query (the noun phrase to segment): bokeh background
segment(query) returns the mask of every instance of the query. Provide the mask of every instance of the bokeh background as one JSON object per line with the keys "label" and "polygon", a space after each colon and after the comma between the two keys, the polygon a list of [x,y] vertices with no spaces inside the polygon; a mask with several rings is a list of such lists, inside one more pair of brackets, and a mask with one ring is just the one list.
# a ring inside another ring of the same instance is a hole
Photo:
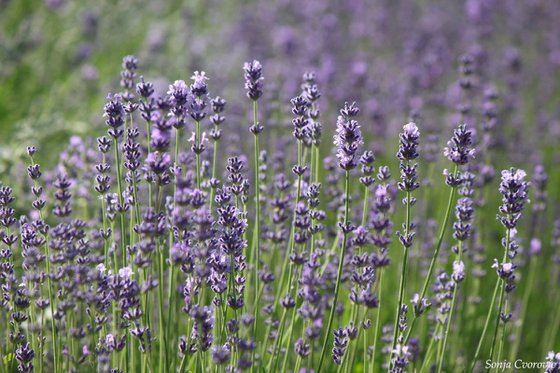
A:
{"label": "bokeh background", "polygon": [[243,102],[242,62],[255,57],[265,66],[269,110],[276,105],[288,108],[288,101],[298,90],[303,71],[316,71],[323,95],[323,110],[332,113],[346,100],[357,100],[363,110],[365,126],[381,153],[386,135],[394,133],[413,112],[420,116],[422,127],[433,133],[456,124],[452,116],[457,102],[457,69],[459,56],[468,53],[475,58],[479,92],[494,87],[500,94],[501,128],[514,151],[507,155],[525,162],[528,148],[530,155],[552,162],[547,146],[559,144],[560,126],[557,120],[560,60],[560,7],[557,2],[548,0],[470,0],[464,1],[424,0],[418,1],[366,0],[190,1],[133,1],[0,0],[0,117],[1,171],[9,170],[28,144],[33,143],[49,152],[41,152],[44,163],[54,164],[60,151],[71,135],[99,134],[103,131],[101,114],[106,93],[118,90],[120,63],[123,56],[134,53],[140,60],[140,73],[164,91],[171,80],[189,78],[194,70],[204,70],[210,78],[211,91],[227,98],[234,115],[245,111],[235,103]]}

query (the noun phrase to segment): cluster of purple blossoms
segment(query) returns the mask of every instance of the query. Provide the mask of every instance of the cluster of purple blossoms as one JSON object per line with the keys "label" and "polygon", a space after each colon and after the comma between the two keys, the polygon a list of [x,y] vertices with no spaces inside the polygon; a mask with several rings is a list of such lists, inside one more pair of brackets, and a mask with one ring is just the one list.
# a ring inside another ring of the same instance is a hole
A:
{"label": "cluster of purple blossoms", "polygon": [[346,329],[342,328],[337,328],[339,329],[333,331],[334,337],[334,345],[332,351],[333,355],[333,359],[336,364],[340,365],[344,356],[345,355],[348,343],[348,337]]}
{"label": "cluster of purple blossoms", "polygon": [[[472,235],[472,224],[474,216],[474,209],[472,200],[467,197],[457,200],[456,213],[456,221],[453,225],[454,231],[453,236],[457,241],[461,242],[460,247],[453,247],[453,251],[460,256],[460,251],[465,250],[462,246],[464,241],[465,241]],[[464,280],[465,274],[465,266],[463,261],[459,258],[453,263],[453,272],[452,277],[454,281],[458,283]]]}
{"label": "cluster of purple blossoms", "polygon": [[[517,267],[513,260],[518,255],[519,245],[516,239],[517,232],[516,228],[525,205],[528,201],[528,191],[530,183],[525,181],[526,173],[522,170],[511,168],[512,169],[502,171],[502,176],[499,190],[502,195],[502,205],[499,207],[500,215],[496,215],[498,219],[506,229],[506,236],[502,240],[502,244],[504,248],[504,254],[501,263],[495,258],[492,267],[495,269],[499,279],[503,281],[503,289],[507,295],[515,289],[515,276],[514,272]],[[511,319],[512,314],[500,309],[499,317],[504,323]]]}
{"label": "cluster of purple blossoms", "polygon": [[105,123],[109,128],[108,133],[113,139],[117,140],[121,138],[124,132],[122,128],[124,124],[124,120],[125,114],[124,107],[118,95],[112,96],[110,95],[107,97],[108,101],[105,105],[104,110],[104,117],[106,117]]}
{"label": "cluster of purple blossoms", "polygon": [[134,56],[130,55],[123,58],[120,84],[125,90],[122,96],[125,102],[129,102],[133,101],[135,97],[133,92],[134,88],[135,80],[137,76],[136,72],[138,68],[138,59]]}
{"label": "cluster of purple blossoms", "polygon": [[[409,163],[419,157],[418,149],[420,134],[417,126],[414,122],[410,122],[403,126],[403,132],[400,133],[399,138],[399,149],[397,153],[397,157],[400,161],[400,166],[401,182],[397,183],[400,190],[406,192],[411,192],[419,188],[417,173],[417,163],[411,164]],[[410,201],[410,205],[414,205],[414,201]]]}
{"label": "cluster of purple blossoms", "polygon": [[[475,150],[472,146],[473,144],[473,138],[472,131],[467,129],[466,124],[461,124],[454,131],[453,135],[446,148],[444,148],[444,155],[457,166],[462,166],[467,164],[470,159],[474,158]],[[445,169],[444,173],[446,177],[446,184],[449,186],[455,188],[462,184],[462,179],[458,173],[459,172],[450,173]]]}
{"label": "cluster of purple blossoms", "polygon": [[[410,122],[403,126],[403,131],[399,136],[399,149],[397,153],[397,157],[400,162],[400,181],[398,185],[399,190],[407,193],[407,197],[402,200],[404,205],[413,206],[416,202],[415,197],[410,197],[410,193],[421,187],[418,181],[417,171],[418,163],[412,163],[419,156],[418,149],[420,134],[417,126],[414,122]],[[413,230],[413,226],[409,221],[404,226],[405,234],[397,232],[400,242],[406,249],[412,245],[415,234]]]}
{"label": "cluster of purple blossoms", "polygon": [[499,208],[500,213],[497,217],[498,219],[506,229],[511,230],[515,229],[518,223],[525,205],[528,201],[528,196],[529,182],[525,181],[526,173],[522,170],[512,168],[512,169],[502,171],[501,182],[499,188],[499,190],[502,195],[502,204]]}
{"label": "cluster of purple blossoms", "polygon": [[556,353],[552,351],[547,354],[546,359],[546,364],[544,372],[547,373],[556,373],[560,372],[560,353]]}
{"label": "cluster of purple blossoms", "polygon": [[262,75],[262,71],[263,69],[261,64],[258,60],[254,60],[251,62],[246,62],[243,67],[244,74],[245,78],[245,88],[247,92],[247,95],[251,100],[256,101],[263,95],[263,84],[264,78]]}
{"label": "cluster of purple blossoms", "polygon": [[406,368],[409,364],[411,360],[412,356],[409,346],[405,343],[405,334],[407,329],[408,311],[408,307],[403,304],[399,310],[398,321],[398,337],[394,348],[392,351],[391,366],[390,373],[402,373],[406,372]]}
{"label": "cluster of purple blossoms", "polygon": [[356,103],[348,104],[346,102],[344,108],[340,110],[340,114],[337,119],[336,132],[334,136],[334,144],[336,148],[336,155],[339,161],[339,165],[343,170],[348,171],[356,167],[358,163],[358,154],[359,148],[363,143],[363,138],[361,133],[360,126],[354,118],[358,115],[359,109],[356,105]]}
{"label": "cluster of purple blossoms", "polygon": [[472,147],[473,141],[472,136],[472,132],[468,130],[466,124],[461,124],[454,131],[453,137],[451,139],[448,143],[446,148],[444,148],[444,155],[451,161],[456,164],[460,165],[464,165],[468,163],[469,159],[473,158],[475,154],[475,151]]}

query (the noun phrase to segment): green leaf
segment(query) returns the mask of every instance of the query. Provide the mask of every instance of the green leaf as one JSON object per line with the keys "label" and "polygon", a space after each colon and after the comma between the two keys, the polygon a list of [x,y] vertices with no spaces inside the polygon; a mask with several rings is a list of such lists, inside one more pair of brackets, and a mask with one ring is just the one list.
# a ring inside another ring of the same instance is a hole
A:
{"label": "green leaf", "polygon": [[5,364],[9,362],[13,359],[14,355],[13,353],[9,353],[9,354],[3,357],[3,364]]}

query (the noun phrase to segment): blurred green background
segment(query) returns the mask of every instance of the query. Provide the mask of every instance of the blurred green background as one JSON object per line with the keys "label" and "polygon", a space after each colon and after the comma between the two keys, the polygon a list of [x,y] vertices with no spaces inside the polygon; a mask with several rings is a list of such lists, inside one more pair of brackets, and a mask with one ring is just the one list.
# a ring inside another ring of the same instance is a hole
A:
{"label": "blurred green background", "polygon": [[[222,39],[213,37],[222,23],[219,19],[211,19],[212,27],[208,27],[204,10],[216,2],[190,1],[105,1],[93,2],[50,0],[0,0],[0,172],[5,172],[17,157],[24,154],[26,145],[37,145],[41,147],[40,160],[50,166],[54,163],[62,146],[71,134],[81,135],[89,133],[100,134],[102,130],[102,112],[106,93],[118,90],[120,62],[126,54],[136,54],[141,62],[141,74],[148,72],[147,79],[188,79],[203,54],[208,57]],[[192,39],[192,33],[202,28],[205,34]],[[215,12],[207,17],[222,17],[224,13]],[[219,6],[225,12],[228,5]]]}

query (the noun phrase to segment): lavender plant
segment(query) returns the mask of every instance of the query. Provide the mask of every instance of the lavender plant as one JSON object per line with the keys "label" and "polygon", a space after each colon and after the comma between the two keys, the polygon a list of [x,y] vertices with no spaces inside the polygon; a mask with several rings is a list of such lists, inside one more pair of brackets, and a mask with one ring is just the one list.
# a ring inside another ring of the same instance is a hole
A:
{"label": "lavender plant", "polygon": [[[536,160],[532,214],[523,219],[530,189],[524,172],[517,168],[505,168],[498,189],[492,183],[493,170],[506,162],[507,143],[499,143],[498,118],[509,118],[498,109],[498,95],[481,82],[488,74],[483,57],[471,52],[460,59],[461,77],[450,100],[461,118],[440,158],[454,165],[441,181],[432,174],[440,167],[438,131],[423,115],[448,123],[446,103],[422,105],[418,97],[410,102],[410,122],[403,127],[396,142],[390,140],[391,131],[382,132],[383,110],[388,109],[366,100],[361,106],[346,102],[336,115],[331,91],[323,102],[318,86],[329,87],[336,72],[325,68],[303,75],[303,84],[291,75],[275,80],[275,70],[256,60],[244,64],[245,93],[252,105],[251,110],[228,89],[215,96],[221,78],[195,70],[189,84],[179,79],[168,85],[148,81],[136,56],[124,57],[119,88],[107,96],[102,114],[107,134],[98,131],[95,137],[73,138],[54,169],[43,168],[35,161],[49,149],[27,147],[27,179],[0,186],[0,320],[6,327],[0,338],[0,372],[233,372],[269,370],[283,372],[480,371],[480,359],[498,361],[529,352],[523,338],[531,335],[529,326],[541,319],[529,302],[538,285],[557,284],[560,273],[557,257],[558,239],[545,225],[557,195],[546,187],[555,180],[546,160]],[[543,343],[530,352],[542,357],[556,348],[560,318],[555,310],[546,315],[551,328]],[[410,71],[412,90],[436,84],[438,71]],[[348,78],[357,88],[368,73],[358,61]],[[486,220],[495,210],[491,200],[501,195],[498,218],[501,227]],[[557,369],[558,354],[549,353],[547,371]],[[546,302],[549,312],[560,295],[556,290]],[[508,159],[508,166],[525,167],[526,160]],[[322,134],[333,134],[333,144],[322,142]],[[502,259],[488,260],[500,245]],[[398,146],[396,160],[384,149]],[[244,139],[249,119],[252,142]],[[519,99],[513,80],[508,93]],[[263,65],[267,67],[267,86],[264,90]],[[487,285],[497,273],[494,291]],[[343,89],[335,95],[354,97]],[[484,110],[479,114],[472,108],[479,104]],[[405,222],[395,233],[394,223]],[[391,176],[398,166],[399,178]]]}

